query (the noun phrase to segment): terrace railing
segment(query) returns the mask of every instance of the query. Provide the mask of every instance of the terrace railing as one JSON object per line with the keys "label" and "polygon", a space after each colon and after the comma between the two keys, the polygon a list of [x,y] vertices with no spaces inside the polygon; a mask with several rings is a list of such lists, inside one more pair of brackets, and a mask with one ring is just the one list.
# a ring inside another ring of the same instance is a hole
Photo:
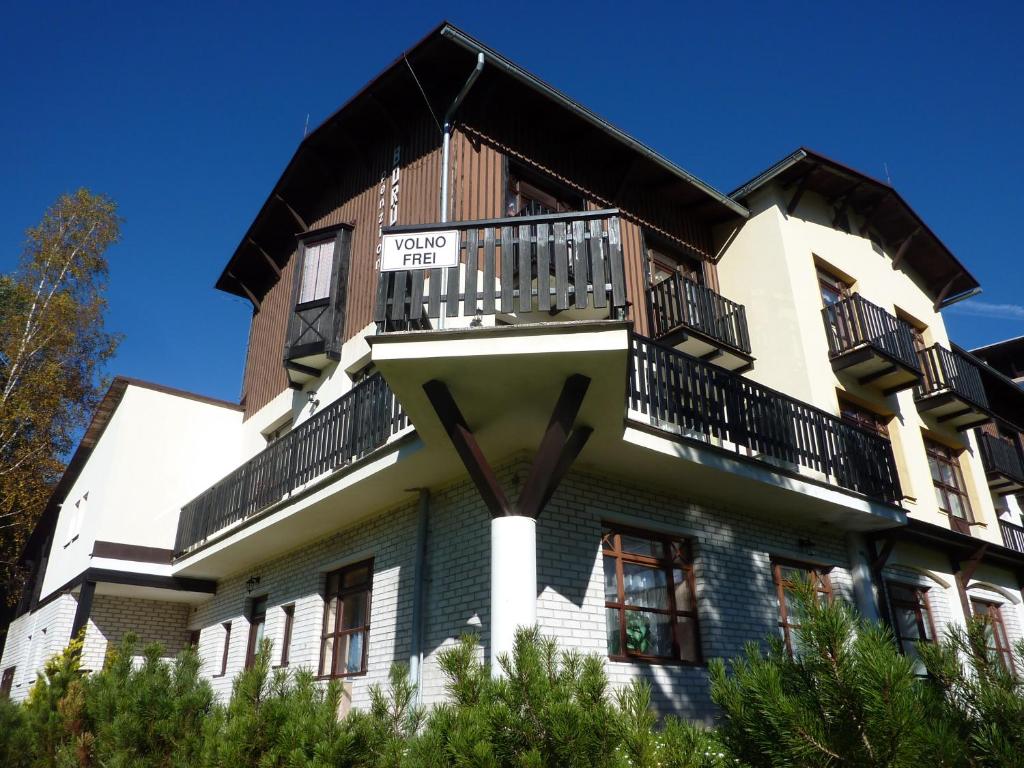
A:
{"label": "terrace railing", "polygon": [[860,295],[856,294],[826,307],[822,310],[831,357],[835,357],[865,345],[871,346],[883,354],[915,371],[919,371],[920,367],[914,345],[913,332],[911,326]]}
{"label": "terrace railing", "polygon": [[[389,233],[453,230],[459,231],[461,263],[464,267],[464,285],[460,287],[460,267],[384,272],[380,274],[374,320],[380,330],[422,329],[439,318],[497,313],[552,312],[590,309],[607,312],[609,317],[624,315],[627,305],[622,242],[617,208],[597,211],[395,227],[384,230]],[[442,271],[446,273],[442,290]]]}
{"label": "terrace railing", "polygon": [[1004,545],[1009,548],[1024,554],[1024,527],[1017,525],[1005,520],[1000,520],[999,523]]}
{"label": "terrace railing", "polygon": [[982,462],[986,471],[998,473],[1018,481],[1024,484],[1024,462],[1019,451],[1012,441],[980,431],[977,433]]}
{"label": "terrace railing", "polygon": [[845,488],[885,502],[896,503],[902,495],[891,445],[885,437],[846,422],[833,415],[750,380],[635,334],[632,340],[630,387],[630,408],[664,424],[716,441],[719,445],[753,457],[817,472]]}
{"label": "terrace railing", "polygon": [[254,515],[283,499],[286,495],[325,473],[354,462],[382,445],[408,423],[403,409],[380,374],[374,374],[230,473],[183,507],[179,519],[175,547],[175,555],[187,553],[218,532]]}
{"label": "terrace railing", "polygon": [[975,364],[961,354],[935,344],[918,352],[920,367],[924,375],[922,382],[915,390],[916,397],[920,399],[949,390],[964,401],[987,411],[989,406],[979,370]]}
{"label": "terrace railing", "polygon": [[744,306],[720,295],[709,288],[679,274],[674,274],[653,285],[648,291],[651,335],[657,340],[679,329],[689,329],[749,355],[751,350]]}

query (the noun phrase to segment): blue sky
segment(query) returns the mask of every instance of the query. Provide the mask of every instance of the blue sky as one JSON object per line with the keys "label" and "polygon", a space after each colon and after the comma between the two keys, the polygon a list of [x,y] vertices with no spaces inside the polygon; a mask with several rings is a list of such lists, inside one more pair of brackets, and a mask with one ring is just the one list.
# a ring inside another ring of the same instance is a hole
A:
{"label": "blue sky", "polygon": [[758,3],[582,4],[396,3],[8,3],[0,25],[0,271],[14,266],[25,231],[58,194],[84,185],[114,197],[126,219],[122,242],[111,251],[110,327],[127,336],[110,370],[233,400],[239,395],[249,305],[211,286],[301,138],[307,114],[313,127],[444,17],[725,192],[803,144],[875,176],[886,176],[983,284],[984,295],[947,313],[953,339],[968,347],[1024,333],[1024,288],[1019,227],[1023,202],[1024,68],[1018,49],[1024,9],[1020,3]]}

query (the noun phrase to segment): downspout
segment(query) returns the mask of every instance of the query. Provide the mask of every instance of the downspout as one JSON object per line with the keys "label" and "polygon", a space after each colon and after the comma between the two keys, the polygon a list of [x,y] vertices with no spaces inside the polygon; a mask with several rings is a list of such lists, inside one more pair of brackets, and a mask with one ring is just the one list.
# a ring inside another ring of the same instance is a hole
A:
{"label": "downspout", "polygon": [[[455,113],[481,73],[486,59],[481,51],[477,57],[477,62],[462,88],[449,107],[444,116],[443,127],[441,184],[440,205],[440,221],[444,223],[448,221],[449,170],[451,125]],[[447,268],[441,271],[441,294],[446,295]],[[438,327],[444,329],[446,311],[441,311],[438,320]]]}
{"label": "downspout", "polygon": [[447,214],[447,209],[449,178],[449,165],[450,145],[451,123],[455,113],[481,73],[484,66],[485,59],[484,54],[479,52],[475,67],[468,77],[462,88],[449,107],[444,116],[442,131],[443,135],[442,158],[441,193],[440,206],[440,220],[443,224],[448,221]]}
{"label": "downspout", "polygon": [[428,489],[419,489],[419,499],[417,515],[417,528],[414,561],[412,623],[409,663],[409,680],[416,687],[415,700],[417,704],[422,703],[423,629],[425,624],[426,574],[429,528],[430,496]]}

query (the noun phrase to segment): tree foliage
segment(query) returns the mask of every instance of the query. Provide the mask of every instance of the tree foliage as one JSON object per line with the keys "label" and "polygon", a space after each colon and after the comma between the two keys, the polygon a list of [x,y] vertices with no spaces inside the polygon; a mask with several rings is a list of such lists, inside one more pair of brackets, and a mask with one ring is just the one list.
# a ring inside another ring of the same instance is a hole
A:
{"label": "tree foliage", "polygon": [[0,585],[6,585],[10,600],[18,593],[10,587],[15,560],[63,468],[62,457],[70,451],[75,437],[102,394],[101,370],[115,352],[119,338],[104,329],[108,268],[105,251],[119,239],[120,220],[114,202],[84,189],[61,196],[44,214],[39,224],[27,231],[24,249],[14,273],[0,277]]}

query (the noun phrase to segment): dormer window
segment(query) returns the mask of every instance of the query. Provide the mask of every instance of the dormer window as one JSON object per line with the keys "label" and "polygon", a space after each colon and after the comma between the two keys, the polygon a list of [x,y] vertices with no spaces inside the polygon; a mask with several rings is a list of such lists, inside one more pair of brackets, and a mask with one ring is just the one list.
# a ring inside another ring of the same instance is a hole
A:
{"label": "dormer window", "polygon": [[284,363],[291,385],[297,388],[319,377],[328,364],[339,359],[343,332],[346,301],[346,288],[351,242],[351,228],[347,225],[335,225],[303,233],[298,239],[293,280],[292,310],[289,319],[284,354]]}

